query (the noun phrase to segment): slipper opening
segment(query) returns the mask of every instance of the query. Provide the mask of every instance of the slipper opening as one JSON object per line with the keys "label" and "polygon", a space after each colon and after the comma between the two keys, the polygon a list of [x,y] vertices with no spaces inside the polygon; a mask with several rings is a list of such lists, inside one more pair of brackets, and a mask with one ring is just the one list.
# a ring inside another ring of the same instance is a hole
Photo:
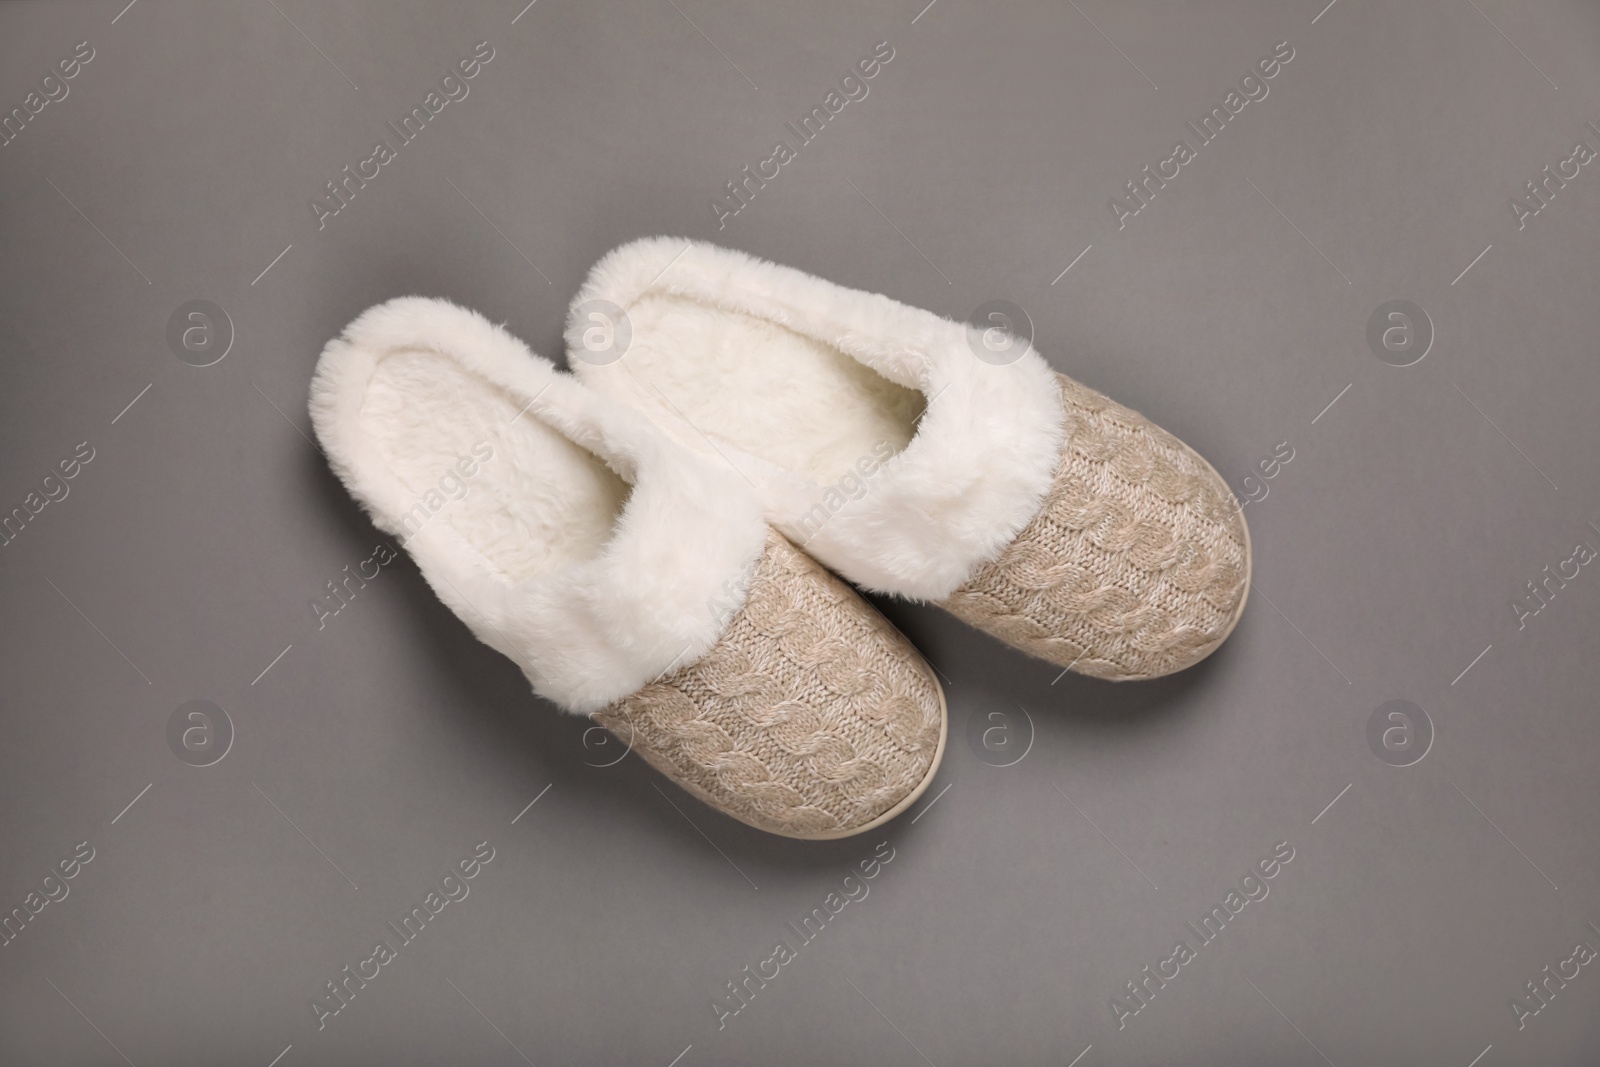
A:
{"label": "slipper opening", "polygon": [[915,434],[927,400],[921,393],[890,381],[839,349],[773,321],[725,307],[714,306],[682,293],[652,292],[642,295],[629,310],[633,333],[624,368],[698,430],[769,462],[806,476],[819,485],[832,484],[851,474],[865,456],[881,461],[905,448]]}
{"label": "slipper opening", "polygon": [[416,504],[398,520],[412,534],[414,524],[446,522],[495,570],[513,584],[596,556],[611,537],[631,487],[595,456],[537,418],[507,390],[435,351],[395,348],[378,360],[361,401],[361,427]]}

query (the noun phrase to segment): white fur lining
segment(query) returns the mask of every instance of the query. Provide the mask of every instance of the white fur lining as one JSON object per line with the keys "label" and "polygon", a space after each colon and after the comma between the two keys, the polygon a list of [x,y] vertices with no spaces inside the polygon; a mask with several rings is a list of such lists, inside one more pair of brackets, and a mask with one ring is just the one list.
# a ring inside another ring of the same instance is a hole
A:
{"label": "white fur lining", "polygon": [[[311,418],[332,468],[381,529],[401,537],[434,591],[483,641],[519,663],[536,691],[574,714],[594,711],[708,651],[739,606],[766,535],[758,504],[737,474],[699,459],[629,412],[583,386],[478,314],[443,301],[408,296],[371,308],[325,347],[311,386]],[[485,472],[454,502],[431,490],[466,439],[482,436],[492,456],[460,466]],[[606,486],[613,478],[589,454],[629,485],[614,493]]]}
{"label": "white fur lining", "polygon": [[[567,334],[570,364],[582,380],[648,414],[686,446],[726,460],[755,485],[770,522],[834,570],[866,588],[918,599],[943,600],[978,567],[997,557],[1035,515],[1050,487],[1066,431],[1054,372],[1035,350],[1006,366],[977,359],[966,326],[876,294],[841,287],[812,275],[702,242],[663,237],[639,240],[615,249],[596,264],[572,305]],[[582,344],[590,320],[578,310],[589,300],[609,301],[629,313],[632,337],[620,361],[605,363],[588,360]],[[896,386],[921,393],[927,407],[895,434]],[[881,377],[875,385],[836,363],[839,352]],[[842,496],[826,470],[837,471],[851,490]],[[709,316],[729,323],[720,333],[706,325]]]}

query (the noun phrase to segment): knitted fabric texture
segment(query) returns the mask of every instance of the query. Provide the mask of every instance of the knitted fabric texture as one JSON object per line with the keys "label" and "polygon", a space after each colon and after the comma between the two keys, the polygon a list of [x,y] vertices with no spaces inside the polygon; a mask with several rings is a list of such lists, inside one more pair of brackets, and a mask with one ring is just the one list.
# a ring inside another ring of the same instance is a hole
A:
{"label": "knitted fabric texture", "polygon": [[1030,523],[996,560],[982,566],[942,605],[960,618],[1033,655],[1084,674],[1112,680],[1146,679],[1180,670],[1206,657],[1228,634],[1241,611],[1248,586],[1249,541],[1241,510],[1224,481],[1196,452],[1142,416],[1059,374],[1067,433],[1050,495]]}
{"label": "knitted fabric texture", "polygon": [[770,531],[745,602],[711,652],[593,715],[594,719],[679,785],[719,810],[759,829],[796,837],[839,836],[872,821],[918,789],[932,767],[944,727],[943,703],[935,677],[910,643],[859,596],[780,535]]}

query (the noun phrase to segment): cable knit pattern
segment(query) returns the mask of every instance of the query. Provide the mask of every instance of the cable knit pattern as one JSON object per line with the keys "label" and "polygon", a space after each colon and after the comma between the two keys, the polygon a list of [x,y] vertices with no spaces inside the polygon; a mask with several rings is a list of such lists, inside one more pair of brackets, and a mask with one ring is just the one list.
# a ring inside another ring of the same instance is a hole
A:
{"label": "cable knit pattern", "polygon": [[842,836],[871,822],[913,794],[931,773],[946,723],[942,695],[932,671],[907,640],[853,591],[778,534],[771,531],[744,602],[711,652],[596,713],[594,718],[664,774],[713,807],[760,829],[795,837]]}
{"label": "cable knit pattern", "polygon": [[1226,638],[1243,607],[1249,579],[1249,538],[1240,508],[1226,484],[1195,451],[1142,416],[1059,374],[1067,434],[1050,494],[1038,513],[999,558],[980,567],[943,605],[958,617],[1033,655],[1084,674],[1112,680],[1150,678],[1180,670],[1201,660]]}

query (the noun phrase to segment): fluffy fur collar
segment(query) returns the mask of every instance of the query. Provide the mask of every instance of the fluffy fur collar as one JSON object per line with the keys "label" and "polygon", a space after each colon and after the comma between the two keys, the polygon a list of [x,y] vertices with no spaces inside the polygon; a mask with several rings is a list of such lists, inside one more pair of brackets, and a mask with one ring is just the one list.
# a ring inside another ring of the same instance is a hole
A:
{"label": "fluffy fur collar", "polygon": [[[632,487],[613,531],[596,555],[515,582],[489,563],[454,521],[434,521],[409,536],[406,546],[434,591],[485,642],[519,663],[536,691],[571,712],[587,713],[631,693],[677,664],[693,662],[709,650],[744,599],[744,588],[765,542],[759,506],[737,474],[691,455],[632,413],[581,385],[479,314],[440,300],[408,296],[371,308],[325,347],[311,385],[310,409],[315,429],[334,470],[380,529],[401,537],[402,516],[417,502],[362,424],[363,399],[381,361],[396,352],[435,352],[505,391],[528,419],[538,419],[601,460]],[[449,396],[419,396],[413,399],[437,419],[452,418]]]}
{"label": "fluffy fur collar", "polygon": [[[576,312],[586,300],[607,300],[626,310],[648,294],[669,294],[762,319],[835,347],[884,378],[923,393],[929,402],[908,445],[876,469],[870,491],[814,530],[805,518],[827,487],[741,451],[710,428],[691,429],[665,411],[653,392],[628,371],[627,357],[605,366],[571,358],[578,377],[654,417],[685,446],[730,462],[755,485],[770,522],[834,570],[868,589],[920,599],[941,600],[961,585],[976,567],[997,557],[1037,512],[1048,492],[1064,438],[1064,418],[1053,371],[1034,350],[1010,365],[996,366],[976,358],[968,338],[972,328],[876,294],[844,288],[806,273],[703,242],[658,236],[622,245],[598,262],[574,300],[566,338],[572,351],[579,352],[587,322]],[[731,408],[760,401],[730,392],[716,401]],[[650,342],[658,348],[674,339],[655,336]]]}

